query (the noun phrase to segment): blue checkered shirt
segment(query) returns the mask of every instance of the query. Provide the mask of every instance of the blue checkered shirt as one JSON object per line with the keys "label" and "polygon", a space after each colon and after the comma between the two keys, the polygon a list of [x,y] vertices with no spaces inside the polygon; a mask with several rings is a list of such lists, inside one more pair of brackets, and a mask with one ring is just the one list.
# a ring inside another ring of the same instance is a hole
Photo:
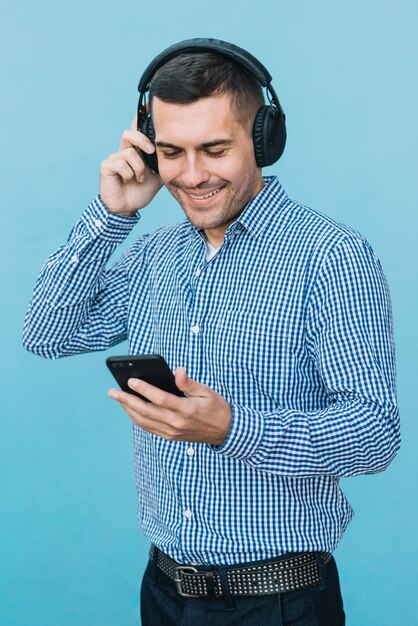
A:
{"label": "blue checkered shirt", "polygon": [[358,232],[290,199],[275,177],[268,177],[263,188],[225,233],[224,242],[214,257],[207,262],[205,235],[186,220],[139,238],[112,268],[104,269],[110,256],[140,218],[109,214],[99,195],[89,206],[71,232],[68,242],[46,260],[28,310],[24,334],[24,347],[42,356],[52,358],[108,348],[127,338],[131,354],[160,353],[173,369],[183,365],[192,378],[213,388],[232,405],[232,424],[222,446],[165,440],[134,426],[135,456],[139,522],[148,539],[177,561],[207,564],[231,564],[265,559],[289,552],[325,550],[334,551],[353,513],[340,488],[338,478],[384,470],[399,448],[399,433],[391,307],[384,271],[369,244]]}

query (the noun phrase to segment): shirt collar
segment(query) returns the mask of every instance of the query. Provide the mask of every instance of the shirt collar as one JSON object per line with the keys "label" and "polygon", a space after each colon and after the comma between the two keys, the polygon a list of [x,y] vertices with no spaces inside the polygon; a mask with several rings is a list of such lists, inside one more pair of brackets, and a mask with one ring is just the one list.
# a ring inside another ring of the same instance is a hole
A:
{"label": "shirt collar", "polygon": [[[255,238],[259,237],[270,221],[275,216],[277,217],[283,213],[282,209],[288,199],[287,195],[276,176],[262,176],[266,186],[248,203],[234,223],[230,225],[225,234],[226,239],[239,230],[245,229],[251,236]],[[190,224],[193,230],[201,236],[203,236],[203,231],[194,227]]]}
{"label": "shirt collar", "polygon": [[236,221],[227,230],[226,235],[231,233],[240,225],[244,227],[253,237],[257,238],[264,230],[272,218],[282,213],[282,208],[287,199],[286,193],[275,176],[264,176],[263,179],[265,183],[264,187],[246,206]]}

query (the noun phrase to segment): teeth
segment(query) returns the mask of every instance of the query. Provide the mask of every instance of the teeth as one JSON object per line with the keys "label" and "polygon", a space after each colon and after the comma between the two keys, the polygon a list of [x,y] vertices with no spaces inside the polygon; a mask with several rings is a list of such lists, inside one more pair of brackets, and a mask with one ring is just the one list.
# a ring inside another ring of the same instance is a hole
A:
{"label": "teeth", "polygon": [[219,192],[220,189],[219,188],[206,195],[202,196],[197,196],[189,193],[190,197],[191,197],[194,199],[205,199],[210,197],[214,195]]}

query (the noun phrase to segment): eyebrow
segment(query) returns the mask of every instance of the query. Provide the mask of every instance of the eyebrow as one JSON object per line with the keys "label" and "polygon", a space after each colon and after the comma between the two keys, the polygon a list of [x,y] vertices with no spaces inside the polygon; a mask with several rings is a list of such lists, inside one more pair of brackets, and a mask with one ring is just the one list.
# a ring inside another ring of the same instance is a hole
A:
{"label": "eyebrow", "polygon": [[[221,139],[216,139],[209,142],[206,142],[199,145],[199,149],[205,149],[221,145],[230,145],[234,142],[230,139],[226,139],[220,138]],[[161,141],[158,141],[154,144],[158,147],[168,148],[177,150],[181,150],[182,148],[173,144]]]}

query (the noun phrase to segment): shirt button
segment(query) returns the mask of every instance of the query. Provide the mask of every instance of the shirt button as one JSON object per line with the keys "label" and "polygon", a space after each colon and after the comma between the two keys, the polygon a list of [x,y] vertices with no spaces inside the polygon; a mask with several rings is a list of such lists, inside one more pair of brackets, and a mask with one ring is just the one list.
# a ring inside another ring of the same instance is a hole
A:
{"label": "shirt button", "polygon": [[201,272],[200,268],[199,270],[198,268],[195,273],[195,276],[198,277],[200,276]]}
{"label": "shirt button", "polygon": [[103,226],[103,222],[99,219],[96,219],[94,223],[95,223],[96,227],[100,228],[101,227]]}
{"label": "shirt button", "polygon": [[197,335],[199,332],[199,327],[198,325],[194,325],[191,329],[194,334]]}
{"label": "shirt button", "polygon": [[192,512],[188,509],[184,511],[184,516],[189,519],[192,517]]}
{"label": "shirt button", "polygon": [[194,456],[195,452],[195,450],[191,447],[190,446],[187,450],[187,454],[191,457]]}
{"label": "shirt button", "polygon": [[77,254],[74,254],[71,258],[71,260],[73,263],[77,263],[78,262],[78,258]]}

